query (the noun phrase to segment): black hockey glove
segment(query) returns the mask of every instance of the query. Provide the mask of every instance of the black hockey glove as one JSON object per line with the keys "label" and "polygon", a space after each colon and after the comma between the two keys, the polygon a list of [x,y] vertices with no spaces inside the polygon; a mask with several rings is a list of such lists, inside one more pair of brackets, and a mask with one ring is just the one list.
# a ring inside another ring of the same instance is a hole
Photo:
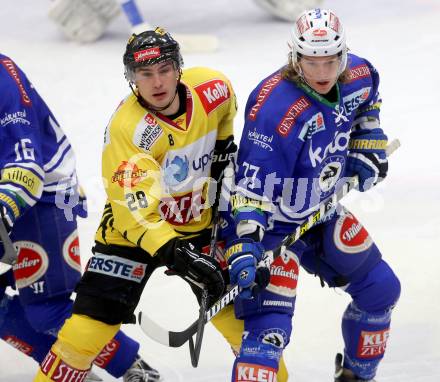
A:
{"label": "black hockey glove", "polygon": [[219,183],[220,183],[223,177],[223,173],[225,169],[233,158],[235,153],[237,149],[233,136],[229,136],[226,140],[218,140],[215,145],[214,152],[212,158],[211,173],[211,177]]}
{"label": "black hockey glove", "polygon": [[225,282],[218,262],[214,259],[201,253],[190,243],[185,240],[173,239],[160,248],[158,254],[168,267],[171,272],[166,273],[170,275],[175,274],[201,289],[207,287],[211,303],[215,301],[223,294],[225,287]]}

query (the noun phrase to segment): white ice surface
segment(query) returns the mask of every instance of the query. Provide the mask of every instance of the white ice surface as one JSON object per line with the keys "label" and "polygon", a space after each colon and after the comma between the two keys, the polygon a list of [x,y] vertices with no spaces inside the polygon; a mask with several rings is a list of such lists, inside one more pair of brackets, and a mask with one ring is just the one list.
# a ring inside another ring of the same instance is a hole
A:
{"label": "white ice surface", "polygon": [[[387,353],[377,376],[380,382],[440,382],[440,209],[439,110],[440,0],[373,0],[367,1],[327,0],[323,4],[337,11],[345,24],[352,51],[369,59],[381,73],[382,125],[390,138],[400,138],[403,147],[391,158],[390,172],[386,181],[366,195],[352,194],[345,203],[365,225],[402,282],[402,296],[394,314]],[[79,175],[89,198],[90,218],[80,223],[81,250],[84,261],[90,254],[93,236],[105,201],[100,179],[100,155],[104,128],[115,107],[128,90],[123,74],[122,57],[129,28],[122,15],[112,24],[104,38],[95,44],[82,46],[66,41],[46,17],[49,1],[21,0],[0,0],[0,51],[10,56],[24,69],[52,110],[70,138],[77,155]],[[240,113],[235,125],[237,139],[241,133],[244,105],[248,94],[260,80],[285,62],[289,35],[289,24],[277,21],[248,0],[189,1],[165,0],[138,0],[150,24],[166,26],[171,32],[212,33],[220,38],[220,50],[213,54],[184,56],[186,66],[211,66],[228,74],[238,95]],[[292,341],[284,354],[293,382],[323,382],[332,380],[334,354],[342,349],[339,319],[349,300],[343,292],[321,288],[317,279],[301,272]],[[187,347],[172,349],[156,344],[144,336],[137,326],[131,325],[124,330],[142,343],[141,352],[146,360],[161,371],[167,382],[228,382],[233,357],[220,335],[209,325],[206,330],[200,364],[195,370],[191,366]],[[155,274],[145,290],[139,307],[167,327],[181,330],[197,316],[197,307],[188,289],[177,279]],[[30,382],[38,366],[32,361],[1,341],[0,346],[0,382]],[[97,370],[106,382],[115,381],[107,373]]]}

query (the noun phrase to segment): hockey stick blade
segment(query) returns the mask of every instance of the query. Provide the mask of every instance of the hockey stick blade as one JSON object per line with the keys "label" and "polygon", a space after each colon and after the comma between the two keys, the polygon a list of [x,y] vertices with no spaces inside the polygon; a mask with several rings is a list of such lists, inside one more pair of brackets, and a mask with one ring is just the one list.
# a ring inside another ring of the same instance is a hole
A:
{"label": "hockey stick blade", "polygon": [[[262,261],[265,266],[269,266],[282,252],[286,248],[293,244],[301,236],[308,231],[349,192],[358,185],[358,177],[354,176],[344,183],[337,192],[322,202],[317,210],[309,216],[307,220],[297,227],[293,233],[285,237],[279,247],[272,251],[267,251],[265,257]],[[197,331],[199,319],[195,320],[188,328],[180,332],[169,331],[155,323],[140,311],[139,316],[140,325],[145,334],[157,342],[170,347],[180,347],[191,338]],[[239,289],[238,285],[234,285],[225,295],[208,309],[206,313],[204,322],[207,323],[239,295]],[[394,153],[400,146],[400,141],[396,138],[387,146],[386,151],[387,157]]]}

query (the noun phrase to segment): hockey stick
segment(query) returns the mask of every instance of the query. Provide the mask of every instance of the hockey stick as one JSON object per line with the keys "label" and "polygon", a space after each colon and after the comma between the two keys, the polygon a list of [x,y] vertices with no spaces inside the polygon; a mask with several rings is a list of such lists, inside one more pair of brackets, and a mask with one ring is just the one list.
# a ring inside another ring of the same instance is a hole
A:
{"label": "hockey stick", "polygon": [[[204,287],[202,294],[201,303],[199,311],[199,317],[197,321],[197,328],[195,346],[191,335],[189,339],[189,346],[191,361],[193,367],[197,367],[199,360],[205,324],[206,323],[204,319],[208,306],[209,297],[208,296],[208,290]],[[210,241],[209,256],[214,259],[217,242],[218,233],[220,217],[217,206],[212,213],[214,213],[213,226]]]}
{"label": "hockey stick", "polygon": [[[266,252],[264,260],[259,265],[269,266],[282,252],[286,248],[290,246],[302,236],[306,232],[316,225],[338,202],[354,188],[358,186],[358,177],[355,176],[348,179],[337,192],[322,202],[321,202],[317,211],[311,214],[307,220],[297,227],[295,231],[283,239],[280,246],[274,250]],[[179,332],[169,331],[163,328],[148,317],[140,312],[138,317],[140,326],[144,333],[157,342],[169,347],[180,347],[195,334],[200,320],[197,320],[185,330]],[[234,285],[224,296],[206,311],[204,323],[207,323],[236,298],[239,293],[239,285]],[[396,149],[400,147],[400,141],[395,139],[388,145],[386,150],[387,156],[390,156]]]}
{"label": "hockey stick", "polygon": [[0,218],[0,240],[3,244],[4,252],[3,256],[0,258],[0,262],[7,265],[14,265],[17,259],[17,253],[10,238],[5,226],[2,220]]}
{"label": "hockey stick", "polygon": [[[183,53],[207,53],[216,51],[218,49],[219,41],[216,36],[209,34],[186,34],[172,33],[173,38],[178,42]],[[154,29],[152,26],[145,22],[141,12],[135,1],[136,0],[119,0],[122,10],[131,24],[133,33],[139,34],[144,31]]]}

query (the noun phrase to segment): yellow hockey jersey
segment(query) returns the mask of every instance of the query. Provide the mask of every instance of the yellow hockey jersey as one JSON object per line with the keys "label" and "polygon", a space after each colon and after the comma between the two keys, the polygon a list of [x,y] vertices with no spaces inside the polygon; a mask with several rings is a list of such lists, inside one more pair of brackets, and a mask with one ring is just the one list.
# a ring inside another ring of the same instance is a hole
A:
{"label": "yellow hockey jersey", "polygon": [[214,147],[217,140],[224,140],[233,134],[233,119],[237,110],[235,94],[229,81],[222,73],[206,68],[199,67],[184,70],[181,81],[186,87],[186,113],[173,121],[162,115],[148,110],[141,106],[133,94],[127,97],[119,106],[113,115],[106,129],[102,161],[102,172],[107,195],[107,201],[100,224],[95,237],[95,241],[109,245],[138,246],[152,255],[163,245],[171,239],[183,235],[194,233],[209,227],[211,220],[211,211],[207,202],[207,180],[209,179]]}

